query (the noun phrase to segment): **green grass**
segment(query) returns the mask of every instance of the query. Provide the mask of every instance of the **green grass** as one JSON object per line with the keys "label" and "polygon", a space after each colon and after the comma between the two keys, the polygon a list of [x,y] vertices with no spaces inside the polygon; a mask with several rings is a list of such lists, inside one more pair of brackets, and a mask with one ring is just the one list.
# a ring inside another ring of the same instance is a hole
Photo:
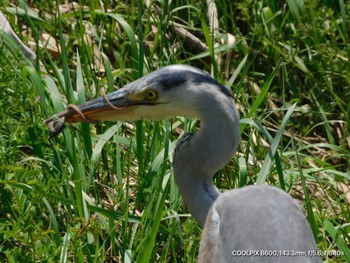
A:
{"label": "green grass", "polygon": [[[241,141],[239,151],[228,165],[215,175],[215,184],[222,191],[250,184],[266,182],[281,188],[302,201],[320,252],[333,251],[336,255],[324,255],[324,262],[350,262],[350,206],[349,202],[350,162],[350,60],[349,4],[345,1],[287,1],[283,4],[273,1],[217,1],[221,38],[226,39],[227,33],[234,35],[237,42],[233,45],[222,44],[217,48],[214,43],[220,43],[211,33],[204,2],[177,0],[168,6],[166,2],[156,2],[147,8],[142,1],[104,1],[103,7],[98,0],[84,2],[59,13],[56,1],[32,1],[30,7],[20,1],[18,5],[5,2],[1,8],[22,40],[36,44],[37,54],[48,73],[40,72],[38,63],[33,66],[2,37],[0,43],[0,174],[0,262],[195,262],[198,250],[201,230],[184,206],[172,175],[171,160],[176,141],[183,133],[197,130],[198,121],[179,118],[157,122],[75,124],[56,137],[52,137],[43,121],[48,117],[64,109],[68,103],[80,103],[100,95],[101,86],[110,91],[164,65],[179,63],[194,65],[210,72],[212,65],[215,77],[233,91],[241,116]],[[194,48],[176,31],[181,25],[209,47],[205,53]],[[55,49],[49,47],[44,32],[57,41]]]}

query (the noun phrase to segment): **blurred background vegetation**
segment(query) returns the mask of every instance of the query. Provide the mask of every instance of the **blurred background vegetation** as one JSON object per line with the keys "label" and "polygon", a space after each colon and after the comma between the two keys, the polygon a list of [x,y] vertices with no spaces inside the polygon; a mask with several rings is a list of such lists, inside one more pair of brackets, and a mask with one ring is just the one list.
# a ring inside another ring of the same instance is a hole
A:
{"label": "blurred background vegetation", "polygon": [[[209,72],[233,92],[242,120],[240,149],[229,164],[215,175],[215,183],[221,191],[265,181],[288,192],[302,203],[325,262],[350,262],[350,134],[350,55],[350,3],[346,1],[273,0],[257,1],[216,1],[217,18],[205,1],[180,0],[174,1],[32,1],[1,1],[0,8],[21,40],[35,52],[36,61],[29,61],[7,34],[0,31],[0,225],[0,262],[196,262],[201,230],[184,206],[172,177],[171,164],[172,152],[177,139],[184,133],[198,129],[198,121],[179,118],[157,122],[77,124],[66,129],[61,136],[52,137],[43,122],[48,117],[62,110],[70,103],[79,103],[101,95],[100,87],[110,92],[162,66],[179,63],[192,65]],[[269,156],[269,148],[275,142],[279,148],[273,157]],[[291,118],[285,119],[287,109],[294,110]],[[284,135],[278,139],[278,131]]]}

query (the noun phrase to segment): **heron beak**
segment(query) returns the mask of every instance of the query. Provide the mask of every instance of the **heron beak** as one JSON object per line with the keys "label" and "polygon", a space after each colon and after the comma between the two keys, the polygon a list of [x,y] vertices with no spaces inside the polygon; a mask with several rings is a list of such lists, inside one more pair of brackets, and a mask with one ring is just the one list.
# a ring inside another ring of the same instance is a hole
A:
{"label": "heron beak", "polygon": [[72,104],[68,105],[66,110],[52,117],[45,120],[45,124],[47,124],[50,130],[53,134],[57,134],[61,132],[65,127],[65,123],[86,122],[94,122],[102,120],[116,120],[120,118],[115,117],[118,113],[119,110],[121,114],[120,119],[124,118],[122,113],[124,109],[131,105],[134,105],[138,98],[135,97],[136,94],[129,93],[126,89],[121,89],[116,91],[98,98],[86,102],[86,103],[79,105],[74,105]]}

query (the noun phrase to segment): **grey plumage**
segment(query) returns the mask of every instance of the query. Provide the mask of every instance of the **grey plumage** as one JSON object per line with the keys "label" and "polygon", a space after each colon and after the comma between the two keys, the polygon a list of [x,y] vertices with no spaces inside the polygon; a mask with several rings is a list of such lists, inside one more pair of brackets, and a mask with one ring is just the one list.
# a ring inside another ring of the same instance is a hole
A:
{"label": "grey plumage", "polygon": [[203,237],[201,241],[199,255],[199,262],[267,262],[280,262],[293,263],[298,262],[302,263],[321,262],[316,247],[310,228],[297,202],[291,198],[288,194],[279,189],[265,185],[258,186],[249,186],[239,189],[232,190],[223,194],[215,201],[208,214],[205,227],[203,233]]}

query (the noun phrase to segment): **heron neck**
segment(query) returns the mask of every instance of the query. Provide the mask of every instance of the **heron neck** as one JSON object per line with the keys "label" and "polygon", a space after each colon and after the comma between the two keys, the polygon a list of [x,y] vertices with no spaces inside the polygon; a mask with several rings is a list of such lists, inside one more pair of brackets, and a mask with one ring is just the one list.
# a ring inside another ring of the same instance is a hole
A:
{"label": "heron neck", "polygon": [[199,112],[201,123],[201,127],[197,133],[191,138],[185,140],[179,145],[174,158],[174,170],[175,180],[178,186],[185,204],[190,212],[203,228],[209,209],[213,203],[220,194],[213,184],[213,175],[228,162],[232,157],[237,148],[239,137],[239,118],[235,107],[233,101],[223,107],[223,103],[218,101],[216,106],[215,101],[208,105],[212,105],[212,107]]}

